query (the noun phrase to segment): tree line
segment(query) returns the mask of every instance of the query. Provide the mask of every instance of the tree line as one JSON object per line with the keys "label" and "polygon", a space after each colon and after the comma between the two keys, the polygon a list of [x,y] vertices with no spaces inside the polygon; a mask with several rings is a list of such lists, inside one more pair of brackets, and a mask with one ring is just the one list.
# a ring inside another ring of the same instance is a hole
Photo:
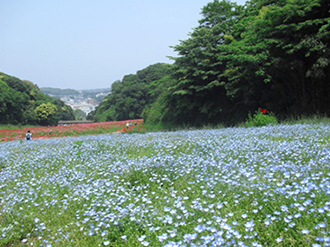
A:
{"label": "tree line", "polygon": [[137,72],[136,74],[125,75],[121,81],[119,80],[115,82],[111,85],[111,93],[106,97],[102,101],[97,108],[88,115],[86,119],[94,120],[98,122],[111,121],[117,121],[141,118],[143,112],[153,104],[162,90],[166,88],[165,86],[171,79],[169,78],[172,66],[169,64],[157,63]]}
{"label": "tree line", "polygon": [[0,72],[0,124],[20,124],[27,125],[25,124],[36,125],[57,125],[59,120],[73,120],[75,119],[72,108],[59,99],[46,95],[39,90],[38,86],[31,82],[26,80],[21,80],[18,78]]}
{"label": "tree line", "polygon": [[111,93],[89,117],[95,121],[116,120],[144,117],[147,122],[179,125],[186,124],[197,125],[222,123],[231,125],[246,119],[249,113],[261,108],[271,111],[279,118],[295,117],[312,114],[330,114],[330,52],[329,48],[330,28],[330,0],[252,0],[241,6],[226,0],[214,0],[202,8],[199,26],[193,29],[188,38],[172,48],[178,53],[178,57],[173,57],[174,64],[157,64],[140,71],[135,75],[127,75],[123,79],[112,84]]}

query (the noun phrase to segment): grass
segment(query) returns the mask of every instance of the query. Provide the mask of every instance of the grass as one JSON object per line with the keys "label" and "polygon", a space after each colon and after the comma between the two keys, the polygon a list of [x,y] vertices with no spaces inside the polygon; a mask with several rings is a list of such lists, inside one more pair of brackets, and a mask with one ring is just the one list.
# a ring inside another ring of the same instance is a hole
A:
{"label": "grass", "polygon": [[319,246],[329,246],[330,192],[330,127],[327,123],[312,124],[278,125],[258,128],[226,128],[147,133],[143,135],[138,134],[83,136],[79,137],[22,142],[16,141],[0,143],[0,209],[0,246],[168,246]]}
{"label": "grass", "polygon": [[[212,125],[214,124],[208,124],[201,126],[196,127],[196,126],[187,125],[179,126],[175,126],[159,124],[152,124],[154,125],[147,124],[147,128],[146,126],[148,132],[169,131],[191,130],[204,129],[216,129],[225,128],[227,127],[223,124],[219,123],[219,124]],[[288,125],[301,124],[317,124],[321,123],[326,124],[330,124],[330,118],[326,116],[318,114],[313,114],[315,115],[305,116],[298,116],[293,117],[293,116],[279,121],[280,124]],[[257,126],[252,124],[248,121],[249,119],[248,118],[246,122],[241,122],[237,123],[233,126],[231,127],[250,127],[254,126],[259,127]],[[273,114],[269,115],[264,115],[267,117],[273,117]],[[274,121],[270,121],[271,124]],[[256,112],[259,113],[261,112]],[[260,124],[263,125],[265,124]]]}
{"label": "grass", "polygon": [[[203,129],[216,129],[225,128],[226,126],[220,123],[215,125],[211,124],[207,124],[200,127],[196,127],[188,125],[181,126],[164,125],[160,123],[158,124],[150,124],[142,126],[141,128],[146,128],[147,132],[170,131],[190,130]],[[318,114],[316,114],[309,116],[294,116],[284,119],[279,122],[282,124],[286,124],[290,125],[297,124],[317,124],[319,123],[330,124],[330,118],[326,116]],[[21,129],[27,129],[36,127],[40,127],[42,126],[24,125],[13,125],[9,124],[5,125],[0,123],[0,129],[6,129],[10,130]],[[246,122],[240,122],[233,127],[246,127]],[[109,133],[109,131],[105,132],[102,128],[97,134]],[[47,135],[49,132],[49,130],[47,129],[40,134]],[[113,131],[119,130],[115,126],[112,130]],[[82,133],[76,132],[76,135],[82,135]],[[135,133],[132,130],[131,133]],[[56,132],[52,134],[60,133]],[[86,133],[89,134],[94,134],[92,133]]]}
{"label": "grass", "polygon": [[330,124],[330,118],[326,116],[318,114],[313,114],[315,115],[309,116],[303,115],[298,117],[294,117],[288,118],[282,121],[281,123],[286,124],[317,124],[319,123]]}
{"label": "grass", "polygon": [[17,129],[21,129],[30,128],[37,127],[39,126],[31,125],[20,125],[4,124],[0,124],[0,129],[6,129],[10,130]]}

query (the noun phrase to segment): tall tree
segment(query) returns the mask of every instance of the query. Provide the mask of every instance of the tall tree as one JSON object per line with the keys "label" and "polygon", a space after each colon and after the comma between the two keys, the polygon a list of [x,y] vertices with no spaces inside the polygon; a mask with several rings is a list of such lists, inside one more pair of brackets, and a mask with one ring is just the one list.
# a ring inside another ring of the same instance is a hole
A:
{"label": "tall tree", "polygon": [[111,88],[111,92],[95,110],[88,115],[88,119],[93,119],[98,122],[106,121],[123,120],[141,118],[143,111],[156,99],[152,95],[152,91],[149,87],[153,82],[160,79],[169,74],[172,66],[168,64],[157,63],[139,71],[135,74],[127,75],[124,76],[122,81],[117,81],[112,84]]}
{"label": "tall tree", "polygon": [[[39,90],[38,86],[29,81],[23,80],[23,81],[15,77],[7,75],[1,72],[0,73],[0,123],[23,124],[36,124],[55,125],[59,119],[68,119],[66,120],[74,119],[73,110],[62,101],[44,94]],[[40,119],[34,110],[42,104],[47,104],[48,102],[56,105],[56,111],[54,116],[47,121],[47,119]]]}
{"label": "tall tree", "polygon": [[226,68],[226,63],[218,59],[219,54],[218,47],[226,43],[230,43],[233,38],[231,34],[234,26],[242,9],[240,6],[225,0],[221,1],[216,0],[204,7],[202,11],[203,18],[200,22],[200,26],[194,29],[189,38],[173,48],[180,56],[175,59],[173,76],[178,82],[169,88],[168,103],[170,108],[168,111],[168,122],[172,119],[178,124],[189,123],[198,125],[211,122],[219,122],[228,119],[231,112],[231,101],[226,95],[225,85],[227,80],[223,75]]}
{"label": "tall tree", "polygon": [[320,112],[329,114],[329,110],[326,106],[329,101],[329,64],[329,1],[319,0],[305,0],[259,1],[250,1],[245,16],[241,16],[240,22],[235,26],[237,35],[235,40],[229,45],[220,47],[221,51],[226,50],[230,55],[221,58],[229,60],[226,75],[229,81],[227,88],[228,94],[241,99],[242,102],[255,102],[256,106],[261,104],[284,116]]}

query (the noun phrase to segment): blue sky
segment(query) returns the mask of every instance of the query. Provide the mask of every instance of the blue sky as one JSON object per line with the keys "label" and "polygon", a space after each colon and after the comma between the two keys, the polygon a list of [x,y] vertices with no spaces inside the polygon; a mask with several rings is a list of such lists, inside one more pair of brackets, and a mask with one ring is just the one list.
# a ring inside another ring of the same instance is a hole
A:
{"label": "blue sky", "polygon": [[[198,26],[198,21],[202,18],[200,14],[202,7],[213,1],[205,0],[129,0],[122,1],[103,0],[17,0],[13,1],[0,1],[0,28],[1,32],[0,45],[0,71],[18,78],[31,81],[41,87],[48,87],[82,89],[109,88],[114,81],[122,79],[124,75],[133,74],[148,66],[159,62],[172,63],[167,57],[177,55],[170,46],[174,46],[188,38],[188,34],[193,28]],[[245,0],[232,1],[243,5]]]}

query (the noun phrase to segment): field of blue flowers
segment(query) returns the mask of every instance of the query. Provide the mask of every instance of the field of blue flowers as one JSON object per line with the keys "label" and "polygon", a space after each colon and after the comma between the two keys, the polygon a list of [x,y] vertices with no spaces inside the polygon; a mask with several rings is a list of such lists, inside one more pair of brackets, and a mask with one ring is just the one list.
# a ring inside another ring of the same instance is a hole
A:
{"label": "field of blue flowers", "polygon": [[330,126],[325,124],[296,124],[271,126],[256,128],[234,128],[137,134],[105,135],[31,141],[27,142],[17,141],[0,144],[0,246],[164,246],[168,247],[183,246],[330,246]]}

